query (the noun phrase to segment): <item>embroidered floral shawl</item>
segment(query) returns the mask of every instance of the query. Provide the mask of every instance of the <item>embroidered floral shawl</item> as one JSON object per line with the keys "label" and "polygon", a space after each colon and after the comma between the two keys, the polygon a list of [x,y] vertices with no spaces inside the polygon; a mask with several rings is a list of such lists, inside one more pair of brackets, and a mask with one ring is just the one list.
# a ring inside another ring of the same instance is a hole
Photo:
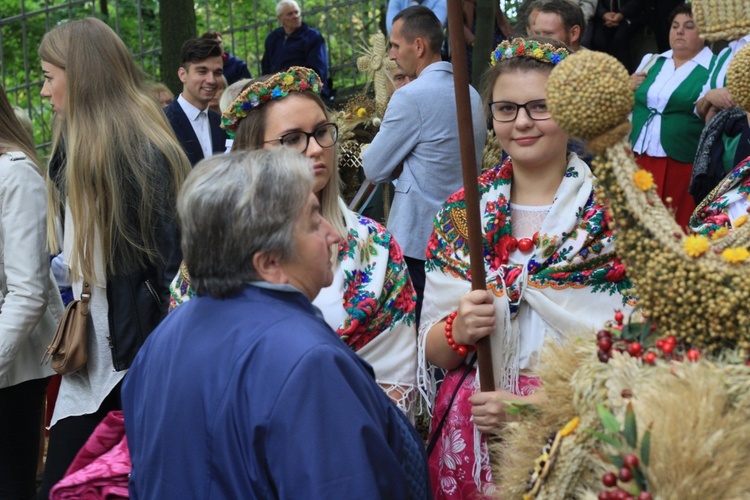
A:
{"label": "embroidered floral shawl", "polygon": [[[523,299],[543,320],[546,326],[545,337],[561,343],[570,335],[594,330],[612,318],[615,309],[626,309],[634,305],[635,299],[628,293],[632,286],[625,274],[625,269],[615,255],[609,216],[604,207],[594,200],[594,178],[588,166],[575,155],[571,153],[565,175],[539,232],[537,244],[526,266],[509,263],[511,248],[510,199],[512,164],[510,159],[484,174],[478,179],[487,288],[495,295],[496,329],[491,338],[494,372],[498,387],[518,393],[520,331],[516,319],[520,303]],[[428,370],[424,361],[424,338],[431,327],[457,308],[459,298],[470,291],[471,272],[467,245],[464,192],[460,190],[449,198],[438,213],[427,251],[425,299],[420,328],[420,379],[429,399],[433,393]]]}
{"label": "embroidered floral shawl", "polygon": [[732,229],[739,226],[747,220],[748,213],[747,209],[750,205],[748,198],[750,194],[750,157],[740,163],[731,171],[727,175],[712,193],[697,207],[690,220],[689,227],[695,233],[711,237],[719,230],[723,228]]}
{"label": "embroidered floral shawl", "polygon": [[[313,302],[321,311],[326,321],[334,329],[344,342],[373,367],[377,382],[388,392],[397,385],[403,393],[398,405],[408,414],[413,407],[415,398],[410,394],[416,386],[417,366],[417,349],[414,310],[416,297],[400,247],[393,237],[381,224],[348,210],[342,203],[348,233],[340,245],[333,283],[322,290]],[[194,293],[190,285],[188,272],[184,264],[170,286],[170,311],[193,297]]]}

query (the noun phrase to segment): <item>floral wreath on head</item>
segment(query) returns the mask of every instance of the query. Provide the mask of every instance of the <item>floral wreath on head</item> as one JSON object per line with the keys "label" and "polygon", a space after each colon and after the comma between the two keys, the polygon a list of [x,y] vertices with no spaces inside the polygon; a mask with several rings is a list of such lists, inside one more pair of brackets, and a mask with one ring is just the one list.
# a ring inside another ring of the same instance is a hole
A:
{"label": "floral wreath on head", "polygon": [[235,134],[241,120],[245,118],[249,111],[269,101],[284,98],[291,92],[299,92],[312,91],[319,96],[323,85],[320,78],[314,70],[298,66],[293,66],[286,71],[277,73],[265,80],[252,83],[244,90],[238,96],[222,115],[221,126],[231,139],[235,139]]}
{"label": "floral wreath on head", "polygon": [[495,66],[500,61],[517,57],[530,57],[542,62],[556,65],[571,54],[568,49],[561,47],[557,47],[549,43],[542,43],[532,40],[526,40],[520,37],[501,42],[491,53],[490,62],[491,67]]}

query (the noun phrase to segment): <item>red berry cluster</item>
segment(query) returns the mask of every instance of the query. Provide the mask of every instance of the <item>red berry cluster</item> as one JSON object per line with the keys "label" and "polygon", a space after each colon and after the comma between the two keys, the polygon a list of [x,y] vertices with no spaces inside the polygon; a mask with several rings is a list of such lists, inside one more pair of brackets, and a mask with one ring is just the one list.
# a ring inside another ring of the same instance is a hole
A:
{"label": "red berry cluster", "polygon": [[633,477],[633,471],[639,467],[639,461],[636,455],[630,454],[626,454],[623,458],[623,466],[617,475],[612,472],[605,473],[602,478],[602,482],[605,487],[615,489],[599,491],[598,500],[623,500],[628,499],[651,500],[653,496],[647,491],[641,491],[636,498],[627,491],[621,488],[617,487],[618,482],[625,484],[630,482]]}
{"label": "red berry cluster", "polygon": [[[625,338],[623,330],[625,326],[623,323],[624,317],[622,312],[616,311],[614,317],[615,323],[608,322],[607,328],[601,330],[597,333],[598,353],[599,360],[605,363],[609,361],[613,350],[622,353],[627,352],[631,356],[641,359],[644,363],[653,365],[658,358],[670,361],[682,361],[686,359],[691,362],[697,362],[701,356],[700,350],[691,347],[687,352],[677,349],[677,338],[671,335],[656,341],[655,346],[645,346],[638,340]],[[655,332],[655,324],[650,327],[651,332]],[[632,322],[628,327],[632,328]]]}
{"label": "red berry cluster", "polygon": [[[610,329],[603,329],[597,333],[598,351],[598,359],[603,362],[608,362],[611,356],[613,350],[621,353],[628,352],[631,356],[640,358],[643,351],[643,347],[639,341],[630,341],[621,337],[616,337]],[[623,327],[624,316],[621,311],[616,311],[614,316],[615,324],[610,328],[616,331],[622,331]]]}

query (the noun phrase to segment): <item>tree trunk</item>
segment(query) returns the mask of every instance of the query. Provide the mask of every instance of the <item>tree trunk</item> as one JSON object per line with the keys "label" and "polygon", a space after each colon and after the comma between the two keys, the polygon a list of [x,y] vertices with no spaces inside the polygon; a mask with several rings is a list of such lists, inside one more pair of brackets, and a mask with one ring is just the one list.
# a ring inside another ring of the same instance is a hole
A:
{"label": "tree trunk", "polygon": [[491,51],[496,47],[492,47],[495,23],[495,9],[498,9],[497,0],[477,0],[475,17],[476,21],[475,30],[475,36],[472,60],[472,68],[471,83],[476,89],[480,83],[481,76],[487,68],[488,63]]}
{"label": "tree trunk", "polygon": [[180,62],[180,54],[183,43],[187,40],[197,36],[196,27],[196,17],[192,0],[160,0],[159,14],[161,35],[161,48],[160,68],[161,80],[177,96],[182,90],[182,84],[178,76],[178,70]]}

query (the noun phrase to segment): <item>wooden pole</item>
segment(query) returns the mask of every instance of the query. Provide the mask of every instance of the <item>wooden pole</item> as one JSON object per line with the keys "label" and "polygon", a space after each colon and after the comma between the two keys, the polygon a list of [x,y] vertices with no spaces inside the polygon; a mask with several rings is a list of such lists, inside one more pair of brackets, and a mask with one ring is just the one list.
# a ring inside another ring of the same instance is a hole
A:
{"label": "wooden pole", "polygon": [[[481,225],[477,176],[477,162],[475,150],[467,65],[465,38],[463,32],[463,19],[462,0],[448,0],[448,16],[457,112],[457,123],[459,135],[465,197],[467,223],[469,236],[468,241],[471,264],[472,290],[486,290]],[[495,391],[495,385],[492,370],[492,361],[489,335],[477,342],[478,366],[481,391]]]}

